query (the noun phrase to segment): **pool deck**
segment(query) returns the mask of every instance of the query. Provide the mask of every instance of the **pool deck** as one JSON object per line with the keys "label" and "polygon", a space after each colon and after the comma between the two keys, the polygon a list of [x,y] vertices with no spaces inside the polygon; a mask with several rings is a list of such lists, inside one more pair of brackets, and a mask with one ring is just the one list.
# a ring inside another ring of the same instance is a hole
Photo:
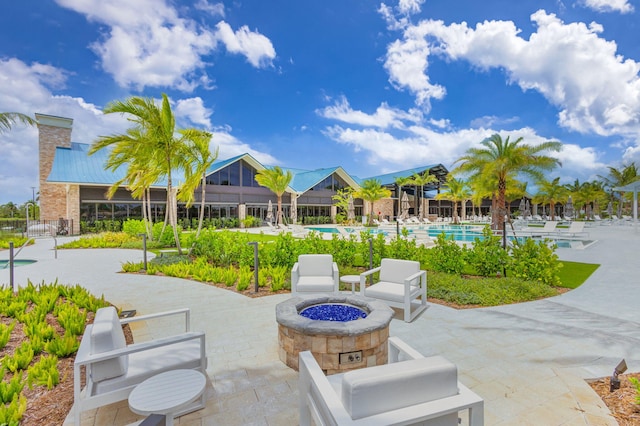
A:
{"label": "pool deck", "polygon": [[[457,364],[460,380],[485,399],[485,425],[617,425],[605,405],[584,380],[610,376],[615,365],[625,357],[630,372],[640,372],[640,319],[638,315],[640,263],[640,230],[633,226],[597,226],[587,229],[596,243],[583,250],[557,249],[560,259],[602,264],[579,289],[552,298],[514,305],[468,310],[457,310],[433,304],[412,323],[408,324],[397,318],[391,321],[390,334],[401,338],[425,355],[442,355]],[[124,309],[135,309],[141,314],[184,307],[192,308],[192,329],[206,331],[209,380],[207,408],[175,420],[179,426],[232,425],[298,425],[297,373],[279,362],[275,305],[290,296],[285,294],[253,299],[232,292],[183,279],[118,273],[123,262],[142,260],[142,252],[134,250],[106,249],[59,250],[54,258],[53,239],[48,238],[24,249],[19,257],[39,262],[14,269],[16,283],[57,281],[72,285],[79,284]],[[126,401],[85,413],[81,424],[99,426],[137,424],[142,418],[129,411]],[[165,324],[151,325],[133,329],[135,339],[139,341],[162,335]],[[0,270],[0,283],[9,283],[9,270]],[[72,425],[71,416],[63,425]]]}

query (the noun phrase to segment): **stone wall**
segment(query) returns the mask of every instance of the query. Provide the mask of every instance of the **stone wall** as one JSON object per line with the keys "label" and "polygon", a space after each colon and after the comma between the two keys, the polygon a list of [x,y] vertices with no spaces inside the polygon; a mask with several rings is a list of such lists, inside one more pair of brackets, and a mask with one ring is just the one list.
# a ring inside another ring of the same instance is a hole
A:
{"label": "stone wall", "polygon": [[74,209],[77,213],[77,217],[69,216],[67,189],[65,185],[48,183],[47,179],[51,171],[57,147],[71,147],[72,119],[52,116],[35,113],[38,122],[39,136],[39,192],[40,216],[41,220],[57,220],[61,218],[72,219],[74,223],[74,231],[77,225],[79,232],[79,192],[76,185],[75,196],[78,205]]}

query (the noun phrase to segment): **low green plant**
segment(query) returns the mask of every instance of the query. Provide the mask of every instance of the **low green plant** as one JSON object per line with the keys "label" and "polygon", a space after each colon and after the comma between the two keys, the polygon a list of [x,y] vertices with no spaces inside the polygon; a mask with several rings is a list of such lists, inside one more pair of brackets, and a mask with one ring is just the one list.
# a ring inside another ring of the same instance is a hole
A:
{"label": "low green plant", "polygon": [[65,332],[75,336],[81,335],[84,331],[86,323],[87,314],[79,309],[75,304],[66,302],[64,303],[58,303],[54,309],[54,314],[57,318],[58,322],[65,330]]}
{"label": "low green plant", "polygon": [[16,395],[8,405],[0,405],[0,425],[17,426],[19,425],[22,419],[27,407],[27,400],[25,396],[21,393],[20,395]]}
{"label": "low green plant", "polygon": [[36,322],[23,325],[23,331],[27,337],[31,338],[38,337],[46,341],[51,340],[56,334],[55,330],[52,326],[47,323],[43,321],[44,322]]}
{"label": "low green plant", "polygon": [[45,344],[45,351],[50,354],[59,357],[66,357],[77,352],[79,347],[80,343],[76,336],[65,332],[64,336],[57,335],[50,341]]}
{"label": "low green plant", "polygon": [[238,275],[236,270],[233,266],[229,266],[229,267],[225,269],[224,274],[223,280],[224,284],[228,287],[234,286],[238,278]]}
{"label": "low green plant", "polygon": [[122,264],[122,271],[128,273],[135,273],[140,271],[144,269],[144,263],[142,262],[129,262],[129,261]]}
{"label": "low green plant", "polygon": [[236,287],[237,291],[243,291],[247,289],[250,285],[253,277],[253,272],[250,268],[246,266],[241,266],[238,272],[238,281]]}
{"label": "low green plant", "polygon": [[267,280],[268,276],[267,274],[267,270],[263,268],[260,268],[258,272],[258,286],[261,287],[265,287],[267,284]]}
{"label": "low green plant", "polygon": [[28,378],[27,381],[29,388],[32,389],[34,384],[45,387],[50,390],[59,383],[59,371],[57,367],[58,361],[57,357],[53,356],[42,356],[40,360],[29,367],[27,373]]}
{"label": "low green plant", "polygon": [[635,402],[636,404],[640,404],[640,380],[634,377],[630,377],[629,380],[635,389],[636,391]]}
{"label": "low green plant", "polygon": [[4,348],[10,339],[11,335],[12,332],[15,327],[17,321],[13,321],[9,324],[4,324],[0,323],[0,349]]}
{"label": "low green plant", "polygon": [[[4,380],[0,381],[0,402],[3,404],[9,403],[19,395],[22,391],[24,387],[23,376],[23,372],[21,371],[13,375],[13,376],[8,382]],[[6,377],[6,371],[3,367],[2,372],[3,377]]]}
{"label": "low green plant", "polygon": [[26,341],[20,344],[15,350],[13,355],[5,355],[2,359],[2,366],[11,372],[15,373],[20,370],[23,370],[27,368],[31,362],[34,356],[34,351],[32,346],[30,342]]}
{"label": "low green plant", "polygon": [[287,267],[275,266],[270,268],[271,282],[271,291],[275,292],[283,289],[285,285],[286,276],[289,270]]}

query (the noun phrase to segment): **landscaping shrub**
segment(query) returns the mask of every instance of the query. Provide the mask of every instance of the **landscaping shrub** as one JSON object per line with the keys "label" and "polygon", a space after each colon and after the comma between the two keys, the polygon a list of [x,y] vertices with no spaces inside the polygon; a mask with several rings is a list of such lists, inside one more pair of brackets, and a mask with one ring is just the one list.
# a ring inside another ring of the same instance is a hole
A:
{"label": "landscaping shrub", "polygon": [[453,237],[447,238],[443,232],[436,237],[435,246],[431,248],[427,257],[429,269],[436,271],[445,272],[452,274],[461,274],[465,266],[465,253],[466,249],[460,246],[454,241]]}
{"label": "landscaping shrub", "polygon": [[511,257],[509,263],[509,274],[526,281],[537,281],[550,286],[556,286],[560,284],[560,280],[557,274],[562,265],[555,253],[556,246],[546,239],[537,242],[532,239],[525,239],[524,242],[512,246],[510,251]]}
{"label": "landscaping shrub", "polygon": [[503,249],[500,236],[493,235],[489,226],[485,226],[482,233],[483,239],[475,238],[471,248],[466,253],[466,258],[468,265],[474,269],[477,274],[484,276],[495,276],[502,273],[503,268],[507,265],[509,258],[508,252]]}

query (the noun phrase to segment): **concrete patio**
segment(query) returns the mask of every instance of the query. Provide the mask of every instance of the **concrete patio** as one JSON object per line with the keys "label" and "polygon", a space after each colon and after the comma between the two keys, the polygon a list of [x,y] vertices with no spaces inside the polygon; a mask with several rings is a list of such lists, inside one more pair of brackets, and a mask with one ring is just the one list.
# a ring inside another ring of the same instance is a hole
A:
{"label": "concrete patio", "polygon": [[[596,226],[588,229],[591,238],[599,241],[584,250],[558,249],[560,259],[602,264],[600,268],[578,289],[550,299],[514,305],[470,310],[457,310],[433,304],[411,324],[395,318],[391,323],[390,334],[401,338],[425,355],[442,355],[457,364],[461,381],[485,399],[485,425],[617,425],[605,405],[584,380],[609,376],[618,362],[624,357],[631,371],[640,371],[640,321],[637,314],[640,292],[637,278],[640,274],[640,231],[632,226]],[[192,309],[192,329],[206,331],[210,386],[208,390],[209,398],[207,408],[175,420],[177,425],[294,425],[298,424],[297,399],[297,374],[278,359],[277,325],[275,319],[275,305],[290,296],[280,295],[252,299],[224,290],[183,279],[118,273],[123,262],[142,260],[142,252],[129,250],[59,250],[54,258],[54,240],[48,237],[24,249],[18,258],[37,259],[37,263],[14,269],[16,283],[57,281],[72,285],[79,284],[123,309],[135,309],[141,314],[184,307]],[[142,418],[130,412],[126,401],[84,414],[82,424],[99,426],[135,424]],[[166,323],[133,329],[136,341],[162,335]],[[0,283],[9,283],[9,270],[0,270]],[[65,425],[73,424],[68,417]]]}

